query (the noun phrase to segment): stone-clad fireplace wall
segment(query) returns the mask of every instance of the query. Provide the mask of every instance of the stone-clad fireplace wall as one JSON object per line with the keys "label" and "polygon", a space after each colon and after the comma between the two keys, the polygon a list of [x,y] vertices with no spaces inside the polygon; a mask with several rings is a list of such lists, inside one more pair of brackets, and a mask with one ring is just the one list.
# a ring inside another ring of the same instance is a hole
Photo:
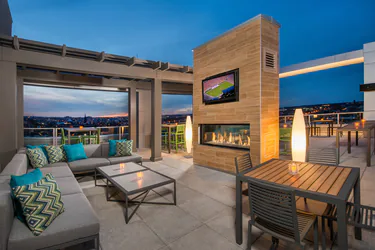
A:
{"label": "stone-clad fireplace wall", "polygon": [[[200,144],[200,130],[199,125],[204,124],[250,124],[250,148],[253,164],[258,164],[272,158],[279,158],[279,86],[278,69],[279,35],[279,25],[271,18],[260,15],[222,35],[194,49],[194,76],[193,99],[193,111],[194,119],[193,130],[194,164],[215,168],[229,172],[235,172],[234,157],[250,151],[241,149],[234,149]],[[231,70],[239,68],[239,101],[219,104],[205,105],[202,101],[202,80],[210,76]],[[273,71],[265,70],[265,56],[266,51],[276,52],[277,66]]]}

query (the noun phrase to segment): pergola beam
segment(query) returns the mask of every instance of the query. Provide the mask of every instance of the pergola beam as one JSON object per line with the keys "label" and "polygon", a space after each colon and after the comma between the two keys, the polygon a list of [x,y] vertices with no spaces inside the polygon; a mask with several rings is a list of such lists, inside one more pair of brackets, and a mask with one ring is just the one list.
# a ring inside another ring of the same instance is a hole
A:
{"label": "pergola beam", "polygon": [[162,63],[161,66],[160,70],[163,71],[165,71],[169,69],[170,67],[170,66],[169,62],[165,63]]}
{"label": "pergola beam", "polygon": [[[140,79],[152,79],[157,77],[157,72],[151,68],[139,67],[127,67],[123,65],[105,62],[101,62],[89,60],[85,60],[71,57],[66,57],[62,58],[61,56],[24,50],[17,50],[7,47],[0,46],[0,60],[12,62],[22,65],[47,69],[66,71],[89,74],[94,74],[107,76],[122,77]],[[180,72],[168,71],[164,71],[159,77],[162,81],[186,83],[193,84],[193,74],[184,74]],[[136,58],[130,60],[135,62]]]}
{"label": "pergola beam", "polygon": [[135,57],[131,57],[126,63],[126,65],[130,67],[134,66],[136,62],[136,58]]}
{"label": "pergola beam", "polygon": [[103,52],[105,51],[101,52],[99,58],[98,57],[99,62],[103,62],[105,60],[106,56],[105,52]]}

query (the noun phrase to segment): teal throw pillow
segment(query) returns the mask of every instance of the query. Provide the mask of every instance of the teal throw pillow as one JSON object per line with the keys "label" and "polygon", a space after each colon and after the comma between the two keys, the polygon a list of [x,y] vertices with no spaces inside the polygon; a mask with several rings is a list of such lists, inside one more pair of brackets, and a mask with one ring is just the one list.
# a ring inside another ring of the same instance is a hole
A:
{"label": "teal throw pillow", "polygon": [[26,148],[29,149],[33,149],[38,148],[42,149],[42,150],[44,154],[48,161],[48,154],[45,148],[45,146],[48,146],[48,144],[42,144],[40,145],[26,145]]}
{"label": "teal throw pillow", "polygon": [[84,148],[82,143],[78,143],[80,144],[66,145],[64,145],[64,149],[66,153],[68,163],[69,162],[70,162],[83,159],[87,159],[86,152],[85,154]]}
{"label": "teal throw pillow", "polygon": [[125,142],[126,140],[127,139],[124,139],[120,140],[111,140],[107,141],[109,142],[109,153],[108,155],[109,157],[117,155],[116,154],[116,143],[119,142]]}
{"label": "teal throw pillow", "polygon": [[37,182],[32,184],[14,187],[12,190],[14,196],[21,205],[23,213],[27,225],[34,235],[37,236],[41,234],[53,221],[56,217],[64,211],[64,204],[62,200],[62,196],[58,186],[52,174],[48,173],[44,178]]}
{"label": "teal throw pillow", "polygon": [[[43,178],[43,174],[39,168],[36,169],[30,172],[20,176],[11,175],[10,186],[12,188],[19,186],[22,186],[31,184],[35,183],[39,181]],[[15,208],[15,212],[16,216],[20,221],[25,222],[25,217],[23,216],[23,212],[21,204],[15,199],[14,198],[14,197],[12,192],[12,197],[14,200]]]}
{"label": "teal throw pillow", "polygon": [[63,149],[59,146],[45,146],[46,151],[47,151],[49,163],[51,164],[63,161],[64,154]]}
{"label": "teal throw pillow", "polygon": [[129,141],[120,142],[116,142],[116,155],[114,155],[118,157],[123,156],[131,156],[132,154],[132,150],[133,140],[127,140]]}
{"label": "teal throw pillow", "polygon": [[27,149],[27,151],[26,153],[28,157],[33,168],[41,168],[47,165],[48,163],[47,157],[46,157],[41,148],[37,147],[32,149]]}

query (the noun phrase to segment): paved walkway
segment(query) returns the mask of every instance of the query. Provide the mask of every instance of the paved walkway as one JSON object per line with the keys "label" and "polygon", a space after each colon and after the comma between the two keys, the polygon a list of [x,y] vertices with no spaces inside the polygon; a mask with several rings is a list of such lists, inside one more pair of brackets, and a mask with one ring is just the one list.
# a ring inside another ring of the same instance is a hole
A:
{"label": "paved walkway", "polygon": [[[234,226],[235,216],[235,176],[194,165],[191,159],[186,159],[180,154],[164,154],[163,160],[159,162],[145,162],[144,165],[176,179],[177,183],[177,206],[160,206],[143,204],[132,219],[129,224],[125,224],[122,204],[106,201],[103,188],[92,186],[92,182],[85,182],[81,183],[85,193],[99,217],[101,224],[101,232],[100,236],[102,249],[161,250],[171,249],[176,250],[232,250],[246,249],[246,240],[243,245],[239,246],[235,243],[235,231]],[[361,187],[362,203],[375,206],[375,157],[373,157],[373,167],[366,167],[364,155],[365,151],[364,142],[358,147],[353,147],[353,152],[350,156],[344,151],[341,165],[359,167],[362,171],[362,180]],[[355,241],[350,227],[349,229],[349,240],[351,249],[375,249],[375,234],[364,231],[363,236],[363,241]],[[252,249],[270,249],[271,243],[271,237],[254,228],[253,233],[254,243]],[[172,200],[172,187],[166,186],[158,189],[148,197],[148,200],[161,201]],[[313,138],[311,142],[314,147],[330,147],[334,142],[334,138]],[[249,211],[246,197],[244,197],[243,232],[244,240],[246,238],[248,217],[245,213]],[[294,246],[281,241],[278,249],[299,249]],[[312,244],[308,241],[307,249],[312,249]],[[149,151],[141,150],[141,154],[147,155]]]}

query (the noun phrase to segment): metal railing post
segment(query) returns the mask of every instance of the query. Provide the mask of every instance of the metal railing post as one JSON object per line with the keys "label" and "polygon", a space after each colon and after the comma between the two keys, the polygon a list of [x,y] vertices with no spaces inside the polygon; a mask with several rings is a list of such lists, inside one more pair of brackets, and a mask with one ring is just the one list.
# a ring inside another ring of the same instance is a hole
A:
{"label": "metal railing post", "polygon": [[53,133],[53,145],[56,146],[57,144],[57,128],[54,128],[52,129]]}
{"label": "metal railing post", "polygon": [[287,118],[288,117],[284,116],[284,124],[288,123],[287,122]]}
{"label": "metal railing post", "polygon": [[337,113],[337,125],[340,125],[340,115],[341,114]]}
{"label": "metal railing post", "polygon": [[308,115],[308,122],[310,126],[311,124],[311,115]]}

